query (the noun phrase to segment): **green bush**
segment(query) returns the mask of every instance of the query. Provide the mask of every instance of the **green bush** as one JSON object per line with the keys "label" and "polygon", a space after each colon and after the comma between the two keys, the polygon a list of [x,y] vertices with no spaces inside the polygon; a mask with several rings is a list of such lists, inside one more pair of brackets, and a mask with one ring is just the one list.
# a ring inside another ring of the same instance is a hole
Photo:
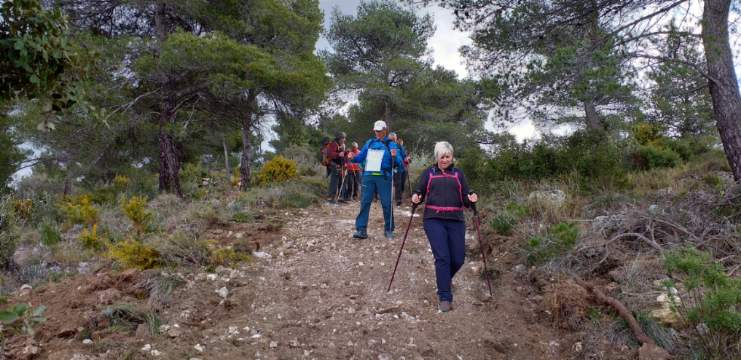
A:
{"label": "green bush", "polygon": [[29,199],[16,199],[13,204],[15,215],[19,218],[25,220],[29,220],[32,215],[34,207],[33,200]]}
{"label": "green bush", "polygon": [[0,198],[0,268],[7,269],[13,264],[13,255],[15,251],[19,236],[19,229],[18,222],[13,205],[13,201],[11,197]]}
{"label": "green bush", "polygon": [[41,225],[41,241],[44,245],[49,247],[55,245],[61,241],[61,235],[56,225],[48,222],[43,222]]}
{"label": "green bush", "polygon": [[[691,329],[696,332],[699,340],[699,345],[710,357],[721,359],[741,358],[741,293],[741,279],[729,277],[725,272],[723,266],[712,258],[709,253],[700,251],[693,248],[682,248],[667,253],[665,257],[665,265],[670,274],[679,277],[687,290],[687,294],[680,294],[681,301],[674,301],[674,308]],[[670,287],[675,287],[670,280],[666,285]]]}
{"label": "green bush", "polygon": [[82,224],[92,225],[98,222],[98,209],[93,204],[92,197],[88,194],[83,194],[83,195],[68,197],[61,202],[60,209],[69,225]]}
{"label": "green bush", "polygon": [[534,145],[510,143],[502,146],[494,157],[485,162],[485,167],[481,172],[481,176],[490,182],[510,179],[521,180],[542,180],[577,173],[584,182],[583,188],[592,189],[591,183],[602,184],[602,183],[618,185],[624,183],[625,175],[625,170],[621,148],[604,134],[591,132],[580,131],[566,138],[547,138]]}
{"label": "green bush", "polygon": [[257,174],[257,182],[262,185],[274,183],[281,183],[296,177],[297,175],[297,169],[296,162],[292,160],[289,160],[280,155],[279,155],[266,162]]}
{"label": "green bush", "polygon": [[576,172],[580,177],[582,182],[581,187],[588,190],[592,189],[592,184],[601,185],[623,186],[626,180],[626,171],[623,161],[624,151],[619,144],[612,141],[605,134],[590,132],[577,132],[565,140],[564,148],[558,161],[566,166],[564,173]]}
{"label": "green bush", "polygon": [[232,220],[239,223],[245,223],[249,222],[253,220],[253,216],[250,213],[246,212],[237,212],[239,213],[235,213],[232,217]]}
{"label": "green bush", "polygon": [[152,243],[154,247],[161,256],[162,261],[167,265],[204,266],[209,265],[210,261],[211,252],[206,241],[201,239],[196,234],[190,234],[177,230],[174,234],[160,237]]}
{"label": "green bush", "polygon": [[494,216],[490,222],[491,228],[498,234],[505,236],[512,235],[512,231],[514,227],[521,219],[527,215],[529,211],[527,207],[518,204],[514,202],[511,202],[506,205],[504,209]]}
{"label": "green bush", "polygon": [[103,185],[90,190],[89,195],[91,201],[95,204],[102,205],[111,204],[115,204],[118,195],[120,191],[114,187],[109,185]]}
{"label": "green bush", "polygon": [[579,232],[574,224],[561,222],[550,227],[545,235],[531,237],[526,246],[527,260],[530,265],[535,265],[544,263],[554,258],[562,255],[574,247],[579,236]]}
{"label": "green bush", "polygon": [[508,236],[512,234],[512,231],[517,221],[512,215],[506,212],[498,214],[490,221],[490,225],[493,230],[499,235]]}
{"label": "green bush", "polygon": [[105,244],[102,238],[99,236],[97,224],[93,224],[90,228],[86,227],[82,229],[79,239],[82,245],[87,249],[91,249],[98,250],[103,248]]}
{"label": "green bush", "polygon": [[521,219],[525,217],[529,214],[529,208],[526,206],[519,204],[515,202],[509,202],[505,207],[505,211],[512,215],[513,216],[519,221]]}
{"label": "green bush", "polygon": [[651,143],[663,137],[663,131],[659,125],[650,123],[643,122],[639,122],[632,127],[632,134],[637,143],[641,145],[646,145]]}
{"label": "green bush", "polygon": [[35,327],[46,320],[43,315],[46,309],[44,305],[33,308],[30,304],[18,303],[0,310],[0,322],[8,328],[0,330],[4,332],[9,330],[15,333],[21,332],[32,337],[35,333]]}
{"label": "green bush", "polygon": [[152,247],[135,240],[129,239],[117,243],[109,248],[109,256],[126,268],[137,268],[142,270],[156,267],[160,265],[160,255],[158,251]]}
{"label": "green bush", "polygon": [[250,255],[246,253],[237,251],[233,248],[229,247],[217,247],[211,251],[209,261],[211,266],[219,266],[232,267],[248,261],[250,260]]}
{"label": "green bush", "polygon": [[669,148],[652,143],[647,145],[639,145],[632,155],[633,165],[636,169],[645,170],[666,167],[676,167],[681,161],[681,156]]}
{"label": "green bush", "polygon": [[143,233],[153,218],[153,214],[147,209],[148,200],[142,196],[134,196],[128,199],[124,199],[121,205],[121,208],[124,213],[132,222],[137,233]]}
{"label": "green bush", "polygon": [[485,171],[487,158],[480,148],[471,148],[462,151],[455,156],[457,160],[456,164],[465,174],[468,184],[471,189],[485,189],[489,181],[486,177]]}

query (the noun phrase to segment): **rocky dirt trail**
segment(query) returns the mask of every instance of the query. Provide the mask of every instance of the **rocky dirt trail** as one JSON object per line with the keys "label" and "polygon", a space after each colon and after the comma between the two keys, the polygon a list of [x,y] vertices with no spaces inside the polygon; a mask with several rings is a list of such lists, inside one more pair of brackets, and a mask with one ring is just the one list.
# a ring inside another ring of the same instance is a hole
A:
{"label": "rocky dirt trail", "polygon": [[[391,291],[387,293],[386,288],[409,216],[409,208],[396,208],[397,236],[393,242],[383,238],[381,210],[378,204],[373,205],[369,227],[370,238],[365,240],[351,239],[357,203],[336,207],[327,205],[303,211],[293,220],[287,223],[281,239],[261,249],[271,257],[258,258],[250,270],[254,281],[246,290],[255,294],[248,299],[238,300],[243,308],[235,308],[229,317],[209,331],[215,336],[232,333],[232,342],[208,344],[209,350],[202,358],[250,358],[283,359],[297,358],[342,359],[562,359],[559,336],[550,325],[538,323],[535,303],[521,294],[527,292],[514,277],[508,255],[493,257],[489,260],[502,276],[495,281],[495,297],[489,298],[485,283],[478,275],[481,265],[478,251],[470,251],[466,264],[454,281],[454,310],[448,313],[437,311],[433,259],[417,213]],[[476,245],[470,228],[467,243]]]}
{"label": "rocky dirt trail", "polygon": [[[488,264],[495,274],[493,299],[489,297],[485,282],[480,278],[481,266],[478,243],[470,226],[467,235],[467,262],[454,280],[454,309],[448,313],[438,312],[433,260],[418,214],[414,220],[391,292],[386,289],[410,213],[408,207],[396,208],[397,238],[390,242],[382,236],[382,213],[379,204],[372,205],[369,239],[359,240],[351,238],[358,203],[337,206],[323,205],[282,214],[289,219],[280,232],[237,233],[237,237],[249,242],[258,237],[262,243],[253,260],[237,269],[217,268],[215,272],[169,272],[161,270],[116,272],[102,271],[46,285],[10,300],[47,305],[47,320],[39,329],[36,343],[14,339],[6,345],[6,358],[93,359],[501,359],[559,359],[580,357],[576,336],[558,330],[543,309],[543,299],[533,287],[513,250],[516,241],[485,235],[493,244]],[[152,304],[152,291],[147,282],[151,274],[161,277],[163,273],[181,279],[166,304]],[[110,307],[117,304],[159,309],[157,322],[123,316],[111,317]],[[134,325],[130,330],[110,319],[123,319]],[[210,230],[225,235],[227,229]]]}

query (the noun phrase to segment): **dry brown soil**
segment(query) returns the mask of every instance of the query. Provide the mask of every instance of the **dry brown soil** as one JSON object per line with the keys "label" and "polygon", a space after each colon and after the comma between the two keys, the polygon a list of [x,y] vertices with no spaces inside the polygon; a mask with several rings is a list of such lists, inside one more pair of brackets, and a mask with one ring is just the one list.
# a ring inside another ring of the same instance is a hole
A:
{"label": "dry brown soil", "polygon": [[[107,307],[118,303],[151,310],[142,282],[152,273],[102,271],[42,286],[25,295],[17,295],[10,301],[24,301],[47,306],[47,321],[39,327],[35,343],[22,336],[11,338],[5,348],[8,358],[90,359],[416,359],[553,359],[588,358],[577,342],[581,335],[554,326],[539,295],[525,273],[512,270],[521,261],[515,253],[514,240],[485,235],[486,240],[492,243],[489,265],[495,271],[494,296],[490,297],[481,276],[480,252],[469,221],[467,262],[454,280],[454,309],[448,313],[438,312],[433,260],[419,217],[414,218],[391,292],[386,289],[409,216],[409,207],[395,209],[397,223],[396,240],[383,239],[381,209],[376,203],[371,210],[370,238],[365,240],[351,239],[358,203],[337,206],[324,205],[280,214],[287,221],[280,231],[249,234],[238,233],[240,224],[231,224],[208,236],[233,236],[248,242],[260,237],[260,256],[236,269],[219,268],[213,274],[200,270],[171,272],[185,283],[173,292],[171,301],[160,309],[161,333],[154,336],[145,322],[135,330],[116,328],[99,315]],[[32,356],[32,346],[36,346],[40,354]],[[216,292],[224,287],[228,294]],[[93,341],[83,344],[84,337]]]}

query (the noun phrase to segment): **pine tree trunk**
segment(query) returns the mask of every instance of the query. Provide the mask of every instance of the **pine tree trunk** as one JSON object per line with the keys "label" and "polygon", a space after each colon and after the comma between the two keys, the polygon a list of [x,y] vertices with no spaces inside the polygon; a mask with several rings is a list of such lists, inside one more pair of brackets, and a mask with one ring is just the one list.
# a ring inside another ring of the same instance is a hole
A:
{"label": "pine tree trunk", "polygon": [[[591,132],[600,131],[604,130],[604,126],[600,118],[600,115],[596,108],[594,94],[599,93],[591,85],[588,93],[592,95],[584,101],[584,107],[587,130]],[[603,40],[600,34],[599,21],[599,13],[595,10],[590,14],[587,32],[587,36],[593,51],[596,51],[602,44]],[[587,69],[592,69],[595,65],[591,53],[585,54],[586,58]],[[595,1],[591,1],[591,6],[595,9],[599,8]]]}
{"label": "pine tree trunk", "polygon": [[240,190],[245,191],[249,189],[251,178],[252,145],[250,141],[250,136],[252,124],[252,119],[251,121],[252,114],[251,114],[243,120],[242,133],[242,143],[243,147],[240,162]]}
{"label": "pine tree trunk", "polygon": [[250,141],[250,137],[253,124],[253,117],[256,116],[257,104],[257,96],[255,91],[250,91],[248,95],[248,110],[242,122],[242,153],[240,161],[240,190],[245,191],[249,189],[251,181],[251,173],[252,151],[253,147]]}
{"label": "pine tree trunk", "polygon": [[224,153],[224,161],[226,174],[226,178],[227,184],[230,184],[231,180],[231,170],[229,160],[229,153],[225,135],[222,132],[222,142]]}
{"label": "pine tree trunk", "polygon": [[[179,156],[178,145],[174,137],[168,132],[168,125],[173,123],[176,115],[175,110],[175,102],[171,96],[172,91],[168,85],[170,81],[166,78],[159,80],[161,85],[163,94],[159,106],[159,133],[158,137],[159,147],[159,192],[173,192],[182,198],[183,196],[179,181],[179,171],[181,166]],[[167,17],[167,5],[164,3],[159,3],[155,13],[155,34],[157,38],[158,51],[169,34],[170,30],[170,24]]]}
{"label": "pine tree trunk", "polygon": [[584,108],[586,120],[587,129],[590,131],[600,131],[605,129],[602,123],[598,112],[593,102],[591,101],[584,101]]}
{"label": "pine tree trunk", "polygon": [[[179,172],[181,167],[178,148],[175,138],[167,131],[167,125],[171,122],[174,115],[173,111],[165,110],[160,116],[160,124],[158,140],[159,140],[160,159],[159,180],[159,188],[160,192],[173,192],[182,198],[183,196],[179,181]],[[169,108],[168,102],[163,102],[162,107]]]}
{"label": "pine tree trunk", "polygon": [[704,5],[703,17],[702,36],[709,80],[709,86],[713,107],[713,112],[728,161],[732,169],[734,178],[737,182],[741,180],[741,97],[735,72],[729,40],[728,23],[731,0],[705,0]]}

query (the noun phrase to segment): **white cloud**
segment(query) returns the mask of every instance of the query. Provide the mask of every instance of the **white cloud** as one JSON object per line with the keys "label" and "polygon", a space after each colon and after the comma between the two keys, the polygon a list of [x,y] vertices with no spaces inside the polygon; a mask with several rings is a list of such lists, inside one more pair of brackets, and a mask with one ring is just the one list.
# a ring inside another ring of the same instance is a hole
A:
{"label": "white cloud", "polygon": [[455,18],[450,10],[436,6],[426,11],[433,16],[437,28],[435,33],[429,41],[429,45],[432,51],[431,53],[434,64],[456,72],[460,78],[464,78],[468,76],[468,72],[465,65],[465,61],[459,51],[460,47],[466,45],[470,45],[472,41],[469,33],[460,31],[454,28],[454,22]]}

